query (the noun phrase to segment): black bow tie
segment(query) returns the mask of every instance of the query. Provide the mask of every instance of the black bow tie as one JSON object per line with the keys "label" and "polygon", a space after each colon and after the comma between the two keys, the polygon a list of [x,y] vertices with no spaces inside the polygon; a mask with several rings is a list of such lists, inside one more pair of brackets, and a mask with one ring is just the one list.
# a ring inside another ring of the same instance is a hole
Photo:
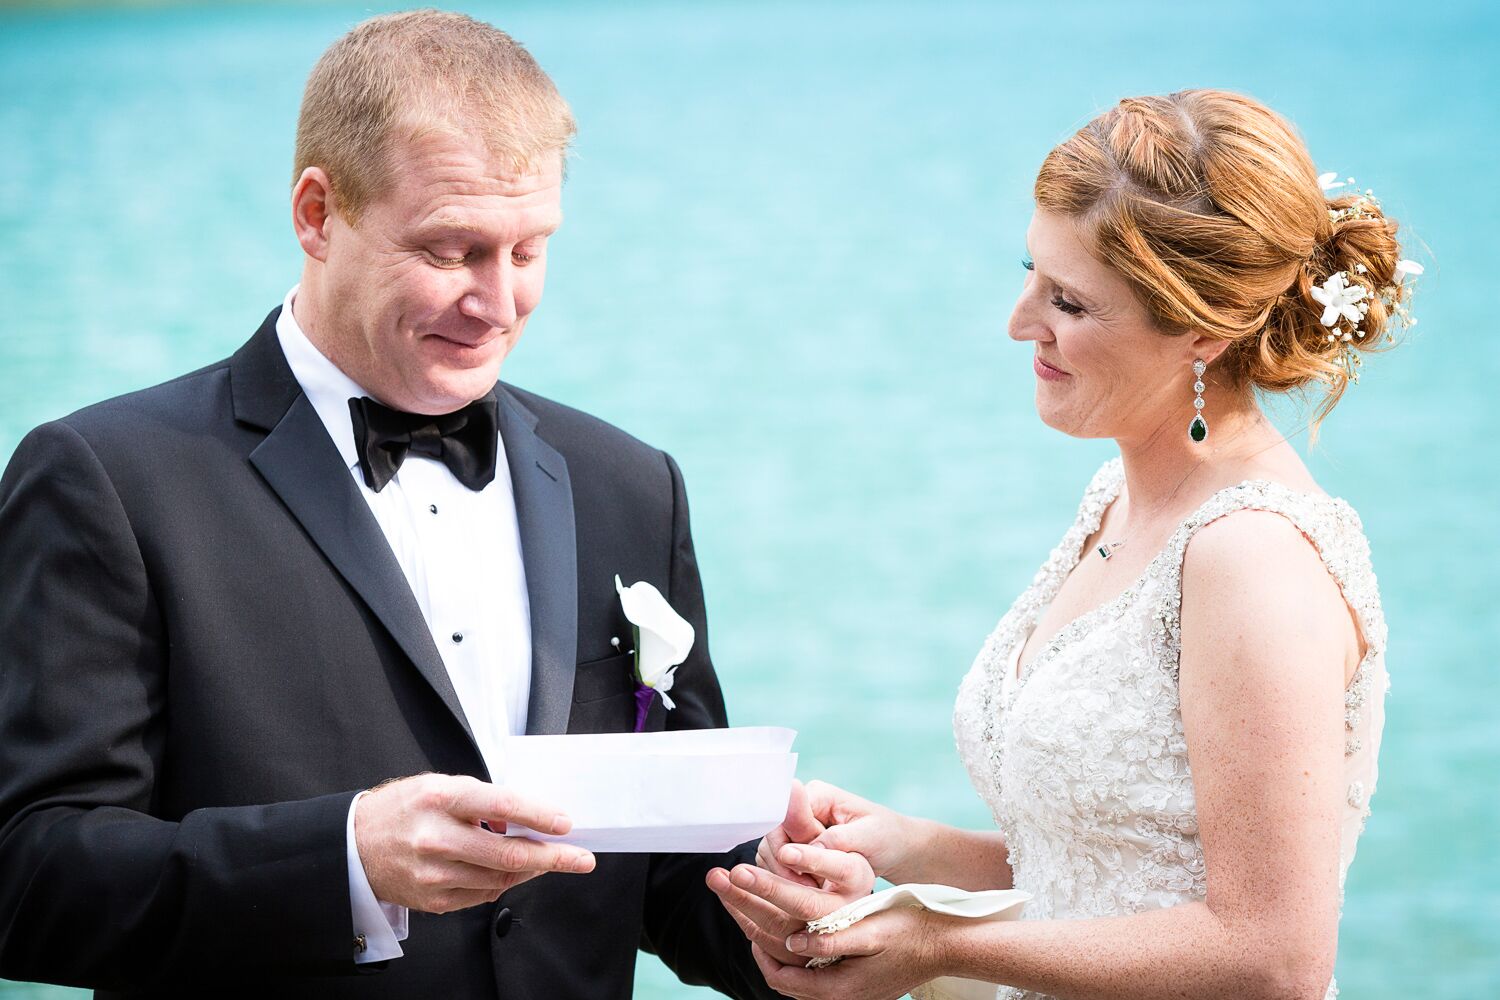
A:
{"label": "black bow tie", "polygon": [[389,408],[368,397],[349,398],[355,443],[365,483],[378,494],[392,478],[410,452],[442,461],[459,481],[472,490],[479,491],[495,478],[498,429],[496,396],[493,392],[452,413],[431,416],[409,413]]}

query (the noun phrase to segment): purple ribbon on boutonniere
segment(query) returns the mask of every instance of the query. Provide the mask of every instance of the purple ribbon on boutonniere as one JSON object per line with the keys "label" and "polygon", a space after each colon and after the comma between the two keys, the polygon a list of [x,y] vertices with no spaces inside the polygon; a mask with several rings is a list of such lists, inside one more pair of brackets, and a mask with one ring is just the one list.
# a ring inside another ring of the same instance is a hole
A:
{"label": "purple ribbon on boutonniere", "polygon": [[[653,585],[643,580],[625,588],[616,574],[615,584],[626,619],[631,623],[635,636],[633,675],[635,680],[636,719],[634,732],[643,732],[652,702],[659,694],[666,709],[671,711],[675,706],[667,693],[673,685],[676,668],[685,660],[695,639],[694,627],[679,615]],[[610,641],[618,650],[620,641],[616,638]]]}
{"label": "purple ribbon on boutonniere", "polygon": [[634,729],[635,734],[644,732],[649,712],[657,694],[656,690],[638,681],[634,692],[636,707],[636,713]]}

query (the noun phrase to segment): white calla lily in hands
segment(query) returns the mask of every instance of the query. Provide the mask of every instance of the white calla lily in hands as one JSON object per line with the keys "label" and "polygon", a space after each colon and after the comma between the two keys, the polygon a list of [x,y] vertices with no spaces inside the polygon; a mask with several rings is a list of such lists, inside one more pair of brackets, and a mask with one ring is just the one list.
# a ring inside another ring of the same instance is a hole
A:
{"label": "white calla lily in hands", "polygon": [[677,613],[658,590],[649,582],[641,581],[625,587],[617,574],[615,584],[625,617],[633,625],[635,636],[635,665],[637,682],[660,693],[664,706],[669,710],[675,707],[667,693],[673,685],[675,670],[687,657],[695,639],[695,631],[692,625]]}

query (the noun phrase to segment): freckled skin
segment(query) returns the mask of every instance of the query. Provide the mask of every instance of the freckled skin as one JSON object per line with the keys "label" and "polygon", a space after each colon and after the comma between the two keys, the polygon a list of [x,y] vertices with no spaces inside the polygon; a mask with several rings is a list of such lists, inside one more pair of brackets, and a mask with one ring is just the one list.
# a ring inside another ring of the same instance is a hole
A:
{"label": "freckled skin", "polygon": [[[889,998],[939,975],[956,975],[1081,1000],[1160,1000],[1165,997],[1322,998],[1332,974],[1338,925],[1339,811],[1343,794],[1344,692],[1365,647],[1342,593],[1306,537],[1279,514],[1249,510],[1228,515],[1196,532],[1184,559],[1179,693],[1206,866],[1206,900],[1123,917],[983,923],[913,911],[889,911],[811,943],[802,954],[856,956],[817,972],[758,956],[772,986],[792,995],[819,998]],[[1072,220],[1038,211],[1026,236],[1033,261],[1007,330],[1053,368],[1037,374],[1036,407],[1044,423],[1074,437],[1113,437],[1124,461],[1125,487],[1084,549],[1124,537],[1129,543],[1108,560],[1083,558],[1043,615],[1021,655],[1023,664],[1067,622],[1114,597],[1135,579],[1185,516],[1217,490],[1247,479],[1269,479],[1303,492],[1321,492],[1292,446],[1265,420],[1251,395],[1218,380],[1213,365],[1226,345],[1190,331],[1171,336],[1158,329],[1123,277],[1091,255]],[[1000,888],[1010,886],[1010,869],[974,860],[1006,854],[995,830],[965,831],[889,812],[827,785],[817,791],[845,834],[840,847],[899,860],[902,880]],[[1201,445],[1189,441],[1194,357],[1209,362],[1204,398],[1211,437]],[[863,827],[880,841],[865,847],[857,840]],[[976,870],[987,873],[988,886],[973,884]]]}

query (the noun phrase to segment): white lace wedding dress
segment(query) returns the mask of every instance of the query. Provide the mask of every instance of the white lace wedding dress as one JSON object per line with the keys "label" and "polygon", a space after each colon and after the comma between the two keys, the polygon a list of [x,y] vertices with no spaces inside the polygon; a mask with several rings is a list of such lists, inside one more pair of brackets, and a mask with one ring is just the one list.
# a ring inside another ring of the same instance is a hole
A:
{"label": "white lace wedding dress", "polygon": [[[1032,894],[1022,919],[1071,918],[1124,915],[1205,898],[1205,868],[1177,689],[1182,561],[1187,544],[1199,527],[1243,508],[1272,511],[1289,519],[1312,541],[1356,615],[1368,648],[1346,691],[1345,801],[1342,812],[1340,886],[1354,853],[1374,788],[1387,678],[1384,661],[1387,632],[1360,519],[1343,500],[1297,492],[1267,481],[1249,481],[1214,494],[1183,522],[1136,582],[1113,600],[1066,625],[1016,678],[1020,648],[1076,563],[1123,482],[1122,463],[1116,458],[1102,467],[1087,489],[1073,526],[986,641],[961,685],[954,717],[957,744],[966,769],[1005,837],[1017,887]],[[1041,1000],[1040,995],[1000,986],[997,996],[1006,1000]]]}

